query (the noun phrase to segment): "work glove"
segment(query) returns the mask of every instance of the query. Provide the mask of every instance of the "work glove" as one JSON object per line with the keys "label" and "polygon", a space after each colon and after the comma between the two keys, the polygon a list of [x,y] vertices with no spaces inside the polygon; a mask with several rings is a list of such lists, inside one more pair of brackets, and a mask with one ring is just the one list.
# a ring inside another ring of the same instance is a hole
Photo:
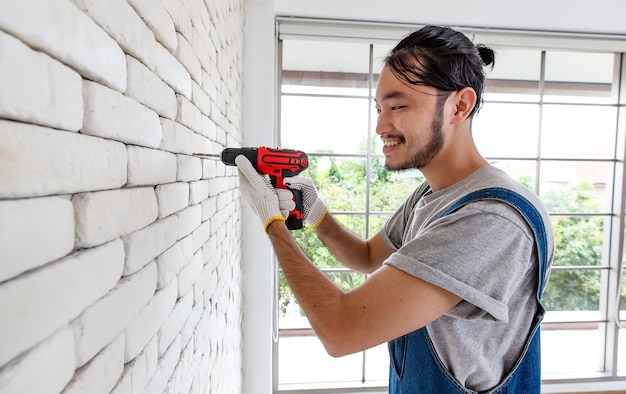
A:
{"label": "work glove", "polygon": [[314,228],[317,228],[321,223],[327,213],[327,209],[323,201],[319,198],[317,190],[312,180],[308,178],[296,176],[297,177],[286,177],[283,181],[285,185],[291,189],[300,190],[302,191],[303,208],[303,214],[305,222]]}
{"label": "work glove", "polygon": [[240,179],[240,187],[243,195],[247,202],[259,217],[264,224],[264,230],[267,234],[267,228],[273,221],[280,220],[284,222],[285,218],[279,206],[279,199],[275,189],[272,185],[268,175],[260,175],[244,155],[239,155],[234,159],[239,171]]}

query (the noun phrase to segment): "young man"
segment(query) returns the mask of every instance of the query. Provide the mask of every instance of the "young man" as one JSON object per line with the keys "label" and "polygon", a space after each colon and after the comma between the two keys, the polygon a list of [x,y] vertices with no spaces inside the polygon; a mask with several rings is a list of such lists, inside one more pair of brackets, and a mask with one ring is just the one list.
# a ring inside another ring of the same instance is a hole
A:
{"label": "young man", "polygon": [[[313,328],[331,356],[341,356],[390,342],[390,393],[457,393],[476,392],[539,393],[540,385],[538,326],[544,312],[539,299],[547,279],[555,246],[547,212],[534,194],[488,163],[476,149],[471,132],[472,119],[480,107],[485,75],[482,67],[493,64],[495,53],[485,46],[476,46],[461,33],[445,27],[426,26],[403,39],[389,54],[380,75],[375,96],[378,119],[376,131],[383,141],[386,167],[391,170],[418,168],[426,178],[376,235],[365,241],[346,230],[329,214],[310,179],[299,177],[284,180],[288,186],[303,191],[305,222],[314,227],[318,236],[342,263],[357,271],[372,274],[361,286],[344,293],[305,257],[286,227],[281,212],[290,209],[291,197],[280,190],[278,196],[266,179],[258,174],[243,155],[237,158],[243,195],[261,218],[287,280]],[[469,203],[453,206],[466,197]]]}

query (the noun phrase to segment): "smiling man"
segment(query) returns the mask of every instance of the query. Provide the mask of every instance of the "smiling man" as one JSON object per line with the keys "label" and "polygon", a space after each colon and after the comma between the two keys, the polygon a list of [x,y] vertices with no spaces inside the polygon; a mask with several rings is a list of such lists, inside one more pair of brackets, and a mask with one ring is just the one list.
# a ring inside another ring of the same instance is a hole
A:
{"label": "smiling man", "polygon": [[389,393],[468,393],[473,392],[540,393],[539,324],[545,312],[539,299],[549,276],[554,244],[549,216],[537,196],[486,161],[477,150],[471,133],[472,119],[480,109],[485,76],[483,68],[494,63],[494,52],[483,45],[476,46],[463,34],[447,27],[426,26],[403,39],[388,55],[378,81],[375,100],[378,117],[376,131],[384,143],[385,166],[390,170],[419,169],[427,180],[413,191],[377,234],[365,241],[342,227],[327,210],[310,179],[301,177],[287,178],[284,183],[303,192],[305,220],[339,261],[356,271],[371,274],[361,286],[344,293],[304,255],[285,226],[281,210],[292,209],[290,200],[279,200],[275,191],[265,178],[259,175],[244,156],[237,157],[243,195],[261,218],[291,289],[329,354],[339,357],[388,342],[391,359]]}

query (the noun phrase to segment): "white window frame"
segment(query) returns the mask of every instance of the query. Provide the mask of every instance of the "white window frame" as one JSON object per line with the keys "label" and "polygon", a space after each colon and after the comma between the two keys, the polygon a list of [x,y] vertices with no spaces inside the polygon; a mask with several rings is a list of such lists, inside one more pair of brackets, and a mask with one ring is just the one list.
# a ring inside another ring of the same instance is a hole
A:
{"label": "white window frame", "polygon": [[[458,27],[454,27],[466,34],[474,41],[493,46],[505,46],[548,49],[608,52],[621,53],[620,61],[616,63],[615,73],[621,75],[620,99],[617,104],[619,113],[619,127],[616,157],[613,161],[615,181],[612,212],[606,215],[610,230],[605,231],[606,236],[605,244],[608,250],[604,255],[603,268],[611,272],[607,286],[610,293],[615,295],[620,285],[620,275],[615,273],[623,272],[623,255],[626,196],[626,171],[624,171],[624,160],[626,156],[626,36],[617,35],[506,30],[475,27]],[[346,21],[277,17],[276,22],[277,52],[278,56],[276,86],[277,113],[280,118],[280,73],[281,55],[279,41],[289,39],[321,39],[389,44],[394,44],[402,37],[421,26],[416,25]],[[542,384],[542,392],[549,393],[566,392],[598,391],[622,389],[626,386],[626,376],[617,376],[617,343],[619,328],[615,321],[606,321],[606,336],[608,346],[605,363],[611,373],[581,378],[567,377],[544,380]],[[278,390],[277,343],[273,347],[273,393],[289,394],[308,393],[386,393],[386,387],[349,387]],[[608,307],[618,311],[617,299],[607,299]],[[276,140],[280,142],[280,130],[277,126]],[[609,320],[617,317],[609,315]],[[624,331],[621,337],[626,338]]]}

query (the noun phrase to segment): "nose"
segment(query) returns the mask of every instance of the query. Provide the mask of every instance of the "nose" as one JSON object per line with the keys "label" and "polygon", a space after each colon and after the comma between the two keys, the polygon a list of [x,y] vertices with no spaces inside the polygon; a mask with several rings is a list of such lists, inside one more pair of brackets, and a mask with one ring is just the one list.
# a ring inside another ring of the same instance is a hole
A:
{"label": "nose", "polygon": [[387,132],[391,131],[392,127],[391,124],[388,119],[389,119],[383,111],[381,111],[378,115],[376,123],[376,134],[381,135],[385,134]]}

